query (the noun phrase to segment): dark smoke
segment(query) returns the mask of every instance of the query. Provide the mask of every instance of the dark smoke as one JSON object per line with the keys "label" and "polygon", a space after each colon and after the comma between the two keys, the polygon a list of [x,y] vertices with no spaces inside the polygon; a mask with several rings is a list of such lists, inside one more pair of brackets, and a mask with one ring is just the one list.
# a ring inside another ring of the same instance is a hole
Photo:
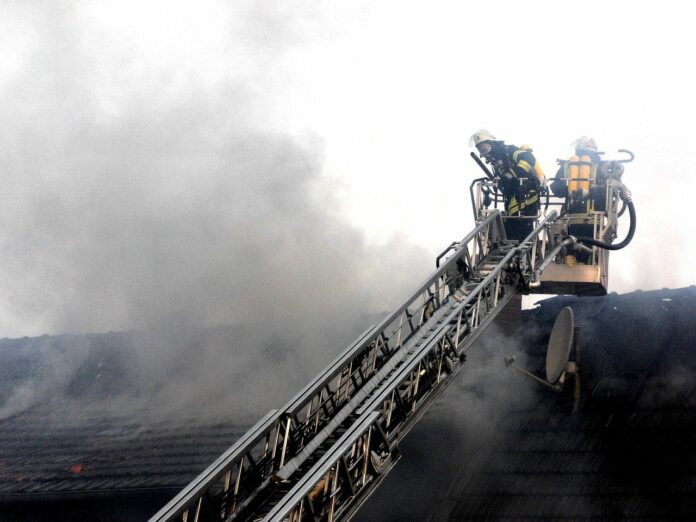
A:
{"label": "dark smoke", "polygon": [[[285,399],[368,325],[366,315],[393,307],[428,272],[431,259],[402,240],[382,247],[368,245],[362,233],[345,222],[322,173],[323,155],[320,139],[291,136],[276,130],[260,87],[299,37],[292,19],[259,8],[249,9],[237,52],[248,50],[255,74],[247,77],[231,68],[226,80],[213,88],[200,86],[194,77],[173,94],[166,75],[152,78],[148,85],[128,85],[115,109],[104,109],[105,94],[95,86],[99,72],[114,63],[102,63],[81,38],[79,8],[32,9],[13,6],[13,14],[36,30],[23,71],[0,91],[2,138],[0,165],[5,181],[0,217],[4,233],[0,275],[4,335],[121,330],[136,330],[116,343],[122,346],[121,372],[127,377],[123,401],[105,398],[129,410],[219,412],[254,414]],[[44,370],[19,383],[1,408],[9,416],[69,389],[85,353],[77,346],[42,351],[38,363]]]}
{"label": "dark smoke", "polygon": [[525,377],[505,365],[504,357],[514,355],[519,366],[528,367],[524,353],[520,352],[522,341],[519,337],[504,334],[494,323],[468,352],[465,366],[443,394],[407,436],[400,447],[402,458],[355,518],[361,521],[409,521],[445,519],[457,501],[461,486],[469,480],[469,472],[473,465],[481,461],[495,448],[499,446],[505,434],[500,431],[501,421],[514,410],[524,408],[532,399],[534,391]]}

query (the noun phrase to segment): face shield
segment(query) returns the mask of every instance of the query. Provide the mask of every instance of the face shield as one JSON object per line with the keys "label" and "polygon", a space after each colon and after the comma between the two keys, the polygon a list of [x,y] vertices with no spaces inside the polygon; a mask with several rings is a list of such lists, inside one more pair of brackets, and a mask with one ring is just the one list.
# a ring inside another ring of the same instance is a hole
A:
{"label": "face shield", "polygon": [[476,147],[481,157],[485,157],[491,152],[492,148],[492,144],[488,141],[484,141],[476,145]]}

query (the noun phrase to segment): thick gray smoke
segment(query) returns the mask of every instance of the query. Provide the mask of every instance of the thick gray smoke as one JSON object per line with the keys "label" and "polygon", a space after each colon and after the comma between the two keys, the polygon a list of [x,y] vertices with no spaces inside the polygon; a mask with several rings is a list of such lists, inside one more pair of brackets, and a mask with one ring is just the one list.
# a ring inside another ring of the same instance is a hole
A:
{"label": "thick gray smoke", "polygon": [[[22,71],[5,82],[0,93],[2,137],[0,167],[4,181],[0,220],[4,234],[0,254],[1,334],[9,336],[134,329],[126,360],[131,393],[140,392],[160,410],[181,408],[207,409],[219,398],[233,396],[243,412],[275,404],[301,385],[369,324],[365,315],[389,309],[427,274],[431,261],[425,253],[399,241],[385,247],[368,246],[361,232],[346,224],[322,175],[322,143],[317,139],[294,137],[275,130],[262,89],[264,81],[296,41],[300,22],[259,8],[240,9],[235,23],[247,29],[239,45],[256,50],[246,56],[255,74],[247,76],[231,67],[228,75],[213,87],[199,85],[195,77],[169,84],[167,75],[153,76],[146,85],[129,85],[113,107],[96,84],[104,68],[119,65],[100,61],[79,29],[80,9],[54,8],[32,9],[14,5],[7,9],[33,34]],[[22,383],[5,407],[13,412],[67,386],[68,376],[63,370],[49,373],[49,382]],[[64,353],[46,354],[44,366],[62,368],[73,357]]]}

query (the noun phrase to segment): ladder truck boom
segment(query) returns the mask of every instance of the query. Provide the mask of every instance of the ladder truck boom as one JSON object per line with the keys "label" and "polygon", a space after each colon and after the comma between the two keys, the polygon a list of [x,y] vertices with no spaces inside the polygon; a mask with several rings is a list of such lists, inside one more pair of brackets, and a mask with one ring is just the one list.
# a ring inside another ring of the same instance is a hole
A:
{"label": "ladder truck boom", "polygon": [[[479,162],[488,176],[474,180],[470,188],[476,226],[462,241],[452,243],[437,259],[437,268],[404,303],[375,326],[368,329],[280,410],[273,410],[151,518],[151,522],[304,521],[350,519],[398,460],[400,441],[462,368],[467,351],[515,293],[561,293],[583,295],[606,295],[608,276],[608,251],[626,247],[635,232],[635,211],[630,193],[621,181],[623,164],[633,160],[632,152],[629,159],[583,163],[559,160],[561,176],[553,179],[561,194],[558,210],[549,210],[549,190],[541,187],[547,198],[543,216],[508,216],[497,207],[502,201],[494,176]],[[532,219],[533,224],[527,237],[509,239],[506,234],[507,219]],[[631,224],[626,238],[614,246],[620,202],[629,209]]]}
{"label": "ladder truck boom", "polygon": [[315,520],[339,520],[352,516],[399,458],[398,444],[462,367],[466,351],[516,292],[529,284],[550,246],[545,235],[558,213],[552,210],[523,242],[507,241],[499,210],[486,216],[467,237],[448,248],[449,258],[396,310],[357,339],[338,358],[282,409],[270,412],[240,440],[154,516],[150,521]]}

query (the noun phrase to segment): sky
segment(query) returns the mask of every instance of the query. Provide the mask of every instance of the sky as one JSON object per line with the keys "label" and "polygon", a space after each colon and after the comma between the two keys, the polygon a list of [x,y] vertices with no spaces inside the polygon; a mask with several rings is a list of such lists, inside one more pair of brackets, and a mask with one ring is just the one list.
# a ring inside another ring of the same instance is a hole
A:
{"label": "sky", "polygon": [[434,1],[266,2],[5,1],[0,10],[0,337],[142,328],[185,321],[204,325],[265,318],[284,324],[326,315],[322,328],[349,310],[371,313],[393,307],[430,273],[436,254],[473,228],[467,187],[479,173],[469,157],[468,136],[483,127],[510,144],[530,143],[547,174],[555,172],[555,160],[571,154],[570,142],[581,135],[592,135],[609,159],[622,147],[636,153],[623,178],[633,195],[639,221],[632,245],[610,257],[610,291],[623,292],[692,285],[696,251],[692,238],[690,195],[696,191],[691,145],[696,138],[695,80],[690,52],[696,45],[686,4],[675,2],[519,2],[473,3]]}

